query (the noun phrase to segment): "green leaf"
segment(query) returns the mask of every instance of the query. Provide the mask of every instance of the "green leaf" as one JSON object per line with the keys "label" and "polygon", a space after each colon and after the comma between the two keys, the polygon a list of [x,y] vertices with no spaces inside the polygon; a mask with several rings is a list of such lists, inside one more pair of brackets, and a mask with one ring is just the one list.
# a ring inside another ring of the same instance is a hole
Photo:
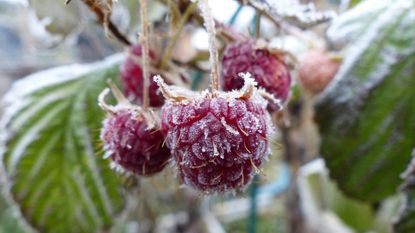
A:
{"label": "green leaf", "polygon": [[415,232],[415,151],[414,149],[413,157],[412,161],[405,172],[401,175],[405,178],[405,182],[402,188],[405,194],[405,199],[400,216],[394,227],[395,233],[410,233]]}
{"label": "green leaf", "polygon": [[411,1],[401,0],[391,4],[373,21],[367,26],[364,34],[350,44],[343,63],[337,75],[317,104],[317,119],[322,136],[322,143],[321,152],[327,163],[331,177],[335,179],[342,191],[352,197],[369,202],[377,202],[395,193],[401,181],[399,176],[410,160],[411,152],[415,145],[415,39],[415,15]]}
{"label": "green leaf", "polygon": [[120,56],[115,56],[103,62],[91,65],[76,65],[58,68],[35,74],[16,83],[6,97],[7,107],[0,131],[7,140],[2,157],[3,167],[9,179],[8,185],[10,193],[18,204],[22,213],[30,223],[42,232],[66,233],[77,232],[93,232],[111,226],[114,215],[120,211],[123,201],[120,191],[120,183],[114,172],[110,170],[106,160],[101,157],[99,139],[99,130],[104,114],[97,104],[97,96],[106,87],[106,80],[117,77],[119,68]]}

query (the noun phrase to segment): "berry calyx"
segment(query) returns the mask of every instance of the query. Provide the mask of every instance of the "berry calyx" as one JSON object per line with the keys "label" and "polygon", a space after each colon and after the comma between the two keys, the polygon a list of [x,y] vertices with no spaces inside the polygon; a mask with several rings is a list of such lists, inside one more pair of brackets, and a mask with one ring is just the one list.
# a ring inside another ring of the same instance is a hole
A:
{"label": "berry calyx", "polygon": [[[273,94],[275,98],[279,99],[283,102],[287,100],[289,94],[291,82],[291,76],[287,65],[284,60],[284,56],[280,53],[272,52],[263,46],[258,46],[254,40],[246,40],[242,41],[238,41],[228,45],[223,52],[222,62],[221,83],[222,88],[227,91],[231,90],[240,89],[243,85],[243,80],[239,77],[239,73],[244,72],[249,72],[257,82],[259,87],[264,88],[268,93]],[[269,104],[269,110],[274,111],[280,110],[280,106],[273,104]]]}
{"label": "berry calyx", "polygon": [[[130,47],[130,52],[121,68],[121,81],[124,89],[124,93],[130,101],[138,105],[142,105],[143,101],[143,89],[144,81],[143,70],[141,66],[142,47],[139,43]],[[162,95],[158,92],[158,85],[150,78],[155,74],[151,74],[149,78],[150,80],[149,92],[150,106],[153,107],[160,107],[164,104],[164,99]],[[155,55],[153,51],[150,51],[149,54],[150,60],[155,60]]]}
{"label": "berry calyx", "polygon": [[166,98],[166,103],[162,108],[162,129],[166,134],[166,144],[170,149],[182,182],[204,193],[222,193],[228,191],[243,189],[251,180],[260,167],[269,150],[267,137],[273,132],[268,113],[266,109],[267,101],[260,96],[255,87],[255,81],[246,74],[244,87],[241,91],[227,92],[229,93],[219,92],[211,93],[207,91],[200,93],[181,93],[164,84],[160,77],[156,78],[162,92]]}
{"label": "berry calyx", "polygon": [[104,121],[100,136],[103,143],[103,148],[105,152],[105,158],[111,157],[113,168],[119,172],[124,173],[145,176],[150,176],[162,170],[166,165],[170,158],[169,150],[163,146],[164,137],[155,120],[156,116],[151,111],[145,112],[138,106],[131,105],[125,98],[119,96],[123,94],[115,92],[115,96],[121,101],[117,106],[107,106],[104,101],[105,96],[110,91],[106,88],[100,96],[100,106],[109,113],[107,117]]}
{"label": "berry calyx", "polygon": [[300,57],[300,65],[298,71],[298,78],[302,86],[308,91],[312,94],[317,94],[323,91],[330,82],[334,77],[337,72],[340,65],[340,62],[332,57],[326,52],[317,49],[315,50],[311,50],[307,52]]}

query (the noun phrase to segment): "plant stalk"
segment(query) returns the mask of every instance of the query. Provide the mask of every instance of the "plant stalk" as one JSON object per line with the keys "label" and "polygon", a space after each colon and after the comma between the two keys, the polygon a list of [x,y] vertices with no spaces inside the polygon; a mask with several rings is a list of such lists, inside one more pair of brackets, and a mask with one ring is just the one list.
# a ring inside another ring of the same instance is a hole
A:
{"label": "plant stalk", "polygon": [[202,16],[204,20],[204,25],[206,29],[209,36],[209,47],[211,70],[211,88],[214,95],[217,91],[219,91],[219,62],[218,49],[216,43],[216,39],[215,37],[216,33],[214,23],[215,25],[212,15],[211,10],[209,6],[208,0],[199,0],[198,3],[201,13]]}
{"label": "plant stalk", "polygon": [[143,81],[143,100],[142,107],[144,111],[147,111],[149,106],[149,88],[150,84],[149,63],[149,55],[148,32],[148,27],[147,4],[147,0],[139,0],[140,5],[141,25],[141,29],[140,40],[142,51],[142,59]]}

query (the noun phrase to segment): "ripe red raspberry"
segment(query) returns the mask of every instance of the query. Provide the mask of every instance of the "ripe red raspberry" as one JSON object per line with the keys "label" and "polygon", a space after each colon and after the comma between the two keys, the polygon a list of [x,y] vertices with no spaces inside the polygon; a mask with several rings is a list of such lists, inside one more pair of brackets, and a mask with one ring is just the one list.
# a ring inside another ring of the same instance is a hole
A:
{"label": "ripe red raspberry", "polygon": [[115,97],[121,102],[115,106],[107,106],[104,101],[105,95],[110,91],[107,88],[100,96],[100,106],[109,113],[107,117],[104,121],[100,137],[103,143],[103,148],[105,152],[104,158],[111,157],[114,168],[120,171],[145,176],[152,175],[162,170],[168,162],[170,158],[170,154],[168,148],[163,146],[164,137],[160,129],[155,126],[155,116],[150,112],[143,112],[140,107],[131,105],[124,97],[120,99],[121,93],[118,89],[113,90]]}
{"label": "ripe red raspberry", "polygon": [[333,78],[337,72],[340,65],[340,62],[330,57],[326,52],[319,50],[312,50],[307,52],[300,57],[300,66],[298,72],[298,78],[303,87],[307,90],[313,94],[317,94],[324,90]]}
{"label": "ripe red raspberry", "polygon": [[[241,88],[243,85],[243,80],[239,77],[239,73],[244,72],[249,72],[258,83],[258,86],[263,88],[268,92],[283,102],[288,98],[291,82],[291,75],[282,55],[273,53],[265,48],[257,48],[255,41],[251,40],[245,40],[229,44],[225,49],[222,59],[221,85],[224,90],[232,90]],[[272,111],[279,110],[279,106],[275,104],[270,104],[268,108]]]}
{"label": "ripe red raspberry", "polygon": [[[204,94],[177,101],[169,101],[162,107],[162,130],[167,132],[166,144],[170,149],[177,166],[179,175],[184,183],[196,189],[206,193],[222,192],[244,188],[252,179],[253,175],[257,172],[269,150],[267,138],[273,129],[269,124],[269,116],[266,110],[267,102],[257,93],[250,97],[235,95],[238,93],[220,93],[216,96],[205,92]],[[251,83],[255,82],[250,78]]]}
{"label": "ripe red raspberry", "polygon": [[[130,55],[127,57],[121,69],[121,79],[124,89],[124,93],[128,99],[138,105],[142,105],[143,97],[143,72],[141,67],[138,62],[141,62],[142,48],[141,44],[137,44],[132,46],[130,52],[134,57]],[[151,78],[155,74],[151,74],[149,78],[151,79],[150,84],[149,90],[150,106],[154,107],[158,107],[162,106],[164,102],[164,98],[158,91],[158,87],[156,83]],[[155,55],[151,50],[149,55],[151,60],[155,60]]]}

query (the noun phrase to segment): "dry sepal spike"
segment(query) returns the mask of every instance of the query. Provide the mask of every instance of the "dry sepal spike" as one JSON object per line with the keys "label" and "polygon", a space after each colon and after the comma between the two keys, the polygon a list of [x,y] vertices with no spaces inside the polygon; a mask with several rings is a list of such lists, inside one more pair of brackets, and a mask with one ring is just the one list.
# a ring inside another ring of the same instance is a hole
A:
{"label": "dry sepal spike", "polygon": [[126,99],[118,88],[112,83],[110,83],[111,89],[118,102],[116,106],[111,106],[105,103],[105,97],[111,90],[107,88],[99,95],[99,104],[108,114],[103,123],[100,137],[103,143],[103,148],[105,152],[104,158],[110,157],[112,161],[111,166],[117,171],[124,174],[131,175],[131,174],[145,176],[152,175],[162,170],[166,165],[170,158],[169,150],[163,146],[164,137],[159,127],[158,117],[151,110],[145,111],[140,107],[132,104]]}
{"label": "dry sepal spike", "polygon": [[273,128],[267,108],[267,102],[261,95],[256,86],[255,80],[251,78],[249,74],[240,74],[245,83],[242,89],[229,92],[222,92],[218,90],[218,61],[215,43],[213,23],[207,1],[201,0],[199,3],[210,38],[212,73],[212,90],[208,90],[198,93],[166,85],[159,75],[154,78],[167,101],[162,108],[161,127],[166,136],[166,145],[170,149],[182,182],[204,193],[220,193],[244,189],[256,173],[260,172],[260,166],[269,152],[269,143],[268,139],[273,132]]}

